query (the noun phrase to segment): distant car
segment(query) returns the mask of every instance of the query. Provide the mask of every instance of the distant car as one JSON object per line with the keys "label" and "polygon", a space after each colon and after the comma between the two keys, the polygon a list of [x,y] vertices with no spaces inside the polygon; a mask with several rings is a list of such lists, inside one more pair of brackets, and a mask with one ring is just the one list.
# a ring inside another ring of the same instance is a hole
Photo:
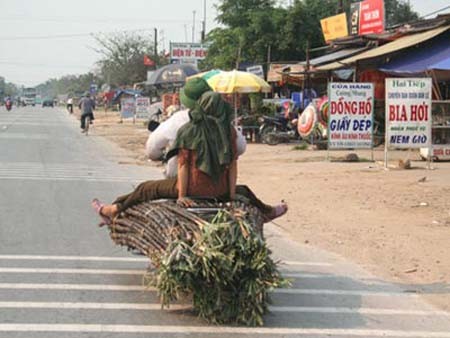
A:
{"label": "distant car", "polygon": [[54,107],[54,101],[49,99],[47,99],[42,102],[42,107]]}

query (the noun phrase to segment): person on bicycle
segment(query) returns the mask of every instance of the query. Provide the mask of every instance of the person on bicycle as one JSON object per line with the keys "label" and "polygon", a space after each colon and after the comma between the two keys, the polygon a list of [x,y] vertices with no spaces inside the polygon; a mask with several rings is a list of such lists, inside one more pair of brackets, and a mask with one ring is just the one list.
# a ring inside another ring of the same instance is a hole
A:
{"label": "person on bicycle", "polygon": [[69,113],[72,114],[73,112],[73,98],[71,97],[69,98],[68,98],[66,107]]}
{"label": "person on bicycle", "polygon": [[93,99],[91,98],[89,93],[87,93],[86,96],[81,99],[78,105],[81,111],[81,124],[80,126],[82,130],[82,134],[83,132],[84,134],[86,125],[85,126],[86,119],[88,116],[92,122],[94,119],[94,115],[95,103]]}

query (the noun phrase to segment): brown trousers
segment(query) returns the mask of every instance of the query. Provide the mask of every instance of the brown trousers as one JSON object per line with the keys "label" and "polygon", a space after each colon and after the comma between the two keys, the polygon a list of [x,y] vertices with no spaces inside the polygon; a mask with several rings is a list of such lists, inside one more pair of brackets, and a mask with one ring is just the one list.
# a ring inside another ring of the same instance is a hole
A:
{"label": "brown trousers", "polygon": [[140,184],[136,187],[134,191],[128,194],[119,197],[112,203],[117,205],[120,212],[140,203],[148,201],[166,198],[174,199],[178,198],[177,179],[173,178],[171,179],[158,180],[150,181],[146,181]]}
{"label": "brown trousers", "polygon": [[[169,179],[149,181],[144,182],[138,185],[134,191],[128,194],[119,197],[112,203],[117,205],[120,212],[140,203],[148,201],[167,198],[174,199],[178,198],[177,179],[173,178],[174,179]],[[248,199],[250,203],[259,209],[264,214],[268,214],[272,211],[272,207],[264,203],[256,197],[256,196],[247,185],[236,185],[236,194],[241,195]],[[229,196],[222,196],[218,199],[227,200]],[[209,196],[213,198],[216,196]]]}

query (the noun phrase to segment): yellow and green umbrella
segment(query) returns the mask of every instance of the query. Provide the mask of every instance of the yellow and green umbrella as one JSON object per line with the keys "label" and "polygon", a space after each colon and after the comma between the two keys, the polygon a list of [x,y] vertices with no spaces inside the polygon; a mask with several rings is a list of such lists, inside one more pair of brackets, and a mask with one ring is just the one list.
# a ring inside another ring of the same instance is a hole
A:
{"label": "yellow and green umbrella", "polygon": [[251,73],[236,70],[228,71],[223,71],[215,69],[209,71],[197,74],[189,78],[197,77],[201,77],[206,80],[211,88],[216,92],[227,94],[238,93],[246,93],[269,92],[271,91],[271,86],[263,79]]}

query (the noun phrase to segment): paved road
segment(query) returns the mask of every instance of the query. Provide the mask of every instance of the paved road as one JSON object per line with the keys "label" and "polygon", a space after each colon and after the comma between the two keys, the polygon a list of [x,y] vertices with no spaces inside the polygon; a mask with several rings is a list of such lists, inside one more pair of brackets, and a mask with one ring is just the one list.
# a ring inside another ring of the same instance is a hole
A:
{"label": "paved road", "polygon": [[226,327],[210,326],[199,320],[188,311],[185,304],[178,304],[169,311],[161,311],[155,292],[142,288],[142,274],[146,266],[145,259],[134,256],[112,244],[105,229],[96,228],[96,215],[90,209],[90,200],[95,196],[111,201],[117,194],[129,191],[136,182],[159,177],[159,172],[153,169],[119,164],[116,156],[126,156],[95,134],[95,127],[90,136],[86,137],[80,133],[76,121],[61,109],[23,108],[8,113],[0,107],[0,338],[33,337],[115,337],[250,337],[450,337],[450,314],[435,309],[423,302],[412,285],[406,289],[387,283],[338,257],[290,241],[273,225],[268,226],[266,232],[276,257],[284,261],[282,269],[293,281],[292,289],[274,290],[272,312],[266,318],[266,327],[260,328]]}

